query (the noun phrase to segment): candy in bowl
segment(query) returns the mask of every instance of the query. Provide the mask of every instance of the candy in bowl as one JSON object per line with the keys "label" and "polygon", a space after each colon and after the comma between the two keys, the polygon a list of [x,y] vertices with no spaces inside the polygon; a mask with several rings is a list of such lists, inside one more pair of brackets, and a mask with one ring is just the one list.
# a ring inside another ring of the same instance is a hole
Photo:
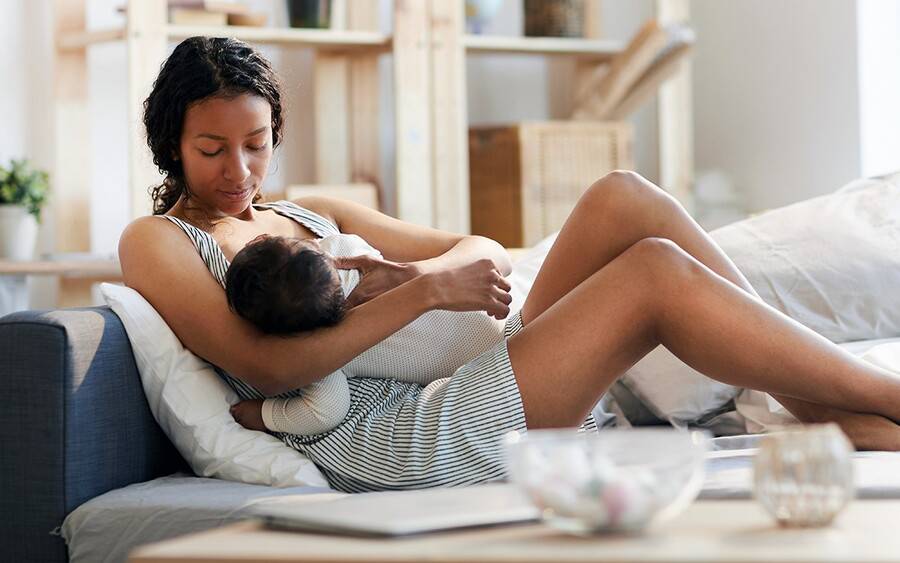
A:
{"label": "candy in bowl", "polygon": [[513,432],[506,435],[507,466],[510,477],[541,511],[545,522],[561,530],[576,533],[639,531],[651,524],[670,518],[680,512],[696,497],[703,483],[705,456],[709,442],[708,433],[682,431],[669,428],[636,429],[606,429],[597,434],[567,430],[536,430],[525,433]]}

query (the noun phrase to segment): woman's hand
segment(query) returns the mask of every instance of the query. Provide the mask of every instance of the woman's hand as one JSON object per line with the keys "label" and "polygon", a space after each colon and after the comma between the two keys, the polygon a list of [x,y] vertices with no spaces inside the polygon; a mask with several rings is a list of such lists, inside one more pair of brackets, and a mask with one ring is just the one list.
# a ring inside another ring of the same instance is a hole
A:
{"label": "woman's hand", "polygon": [[351,257],[335,257],[334,262],[336,269],[358,269],[360,273],[360,282],[348,297],[347,302],[348,309],[357,306],[418,276],[420,272],[414,264],[392,262],[366,255]]}
{"label": "woman's hand", "polygon": [[230,412],[236,422],[248,429],[257,431],[266,432],[266,428],[262,416],[262,406],[263,400],[243,400],[230,407]]}
{"label": "woman's hand", "polygon": [[488,259],[481,259],[467,265],[426,274],[432,281],[431,285],[435,308],[454,311],[477,311],[482,310],[492,317],[502,319],[507,317],[512,298],[509,293],[511,286],[496,268],[494,262]]}

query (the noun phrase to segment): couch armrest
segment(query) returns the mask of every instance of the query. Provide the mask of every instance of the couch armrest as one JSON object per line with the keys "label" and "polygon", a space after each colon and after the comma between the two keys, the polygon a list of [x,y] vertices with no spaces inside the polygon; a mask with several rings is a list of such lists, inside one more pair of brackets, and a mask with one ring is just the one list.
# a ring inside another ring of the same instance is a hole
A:
{"label": "couch armrest", "polygon": [[188,467],[152,418],[140,381],[127,336],[119,319],[108,307],[46,311],[24,311],[0,318],[0,491],[0,510],[5,524],[0,527],[0,554],[12,561],[67,561],[64,541],[51,533],[75,507],[100,494],[132,483],[145,481]]}

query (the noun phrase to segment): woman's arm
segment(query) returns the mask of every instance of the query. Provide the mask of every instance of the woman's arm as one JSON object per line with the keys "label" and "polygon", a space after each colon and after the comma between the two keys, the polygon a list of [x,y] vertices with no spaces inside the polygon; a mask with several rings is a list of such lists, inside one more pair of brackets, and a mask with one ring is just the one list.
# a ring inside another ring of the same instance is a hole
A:
{"label": "woman's arm", "polygon": [[402,328],[426,312],[439,308],[466,311],[484,310],[495,316],[504,316],[508,299],[502,301],[502,280],[497,280],[487,260],[477,260],[468,266],[420,275],[350,310],[338,325],[287,338],[265,335],[230,310],[223,290],[207,269],[190,241],[176,225],[157,216],[137,219],[123,233],[118,246],[125,284],[135,289],[157,310],[185,346],[194,353],[269,396],[306,386],[341,368],[358,355]]}
{"label": "woman's arm", "polygon": [[311,196],[296,200],[297,204],[314,211],[334,221],[342,232],[358,235],[380,251],[386,260],[413,264],[420,274],[467,265],[480,259],[490,259],[500,274],[506,276],[511,272],[511,261],[505,249],[497,242],[485,237],[456,234],[404,222],[353,202],[321,196]]}
{"label": "woman's arm", "polygon": [[433,282],[428,276],[420,276],[351,310],[339,325],[287,338],[265,335],[230,310],[222,288],[209,272],[190,241],[173,223],[156,217],[146,217],[134,222],[124,231],[119,244],[119,255],[125,283],[143,295],[165,320],[185,346],[193,352],[268,395],[272,395],[305,386],[337,370],[361,353],[438,305]]}

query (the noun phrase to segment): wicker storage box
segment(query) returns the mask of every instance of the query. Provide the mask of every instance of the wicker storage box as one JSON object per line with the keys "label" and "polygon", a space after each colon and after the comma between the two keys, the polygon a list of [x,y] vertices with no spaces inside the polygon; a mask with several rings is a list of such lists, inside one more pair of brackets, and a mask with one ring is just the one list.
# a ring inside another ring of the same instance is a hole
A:
{"label": "wicker storage box", "polygon": [[547,121],[520,123],[512,126],[471,128],[469,133],[471,233],[489,237],[508,247],[530,246],[561,227],[581,195],[593,182],[612,170],[633,167],[631,144],[633,134],[631,124],[624,122],[594,122]]}

